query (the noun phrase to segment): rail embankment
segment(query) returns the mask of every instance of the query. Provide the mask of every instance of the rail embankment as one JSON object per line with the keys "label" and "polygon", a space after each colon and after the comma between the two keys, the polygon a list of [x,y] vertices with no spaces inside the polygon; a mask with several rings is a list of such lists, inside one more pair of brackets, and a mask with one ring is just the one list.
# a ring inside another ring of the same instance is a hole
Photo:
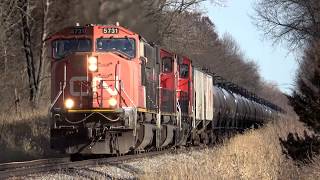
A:
{"label": "rail embankment", "polygon": [[303,124],[298,121],[295,117],[283,117],[277,121],[272,122],[257,130],[249,130],[243,134],[225,140],[222,144],[218,145],[213,148],[198,152],[194,151],[187,154],[181,154],[174,156],[168,156],[166,162],[159,165],[156,169],[146,167],[145,174],[140,177],[143,179],[320,179],[320,156],[316,157],[307,164],[295,161],[284,153],[286,151],[280,140],[286,141],[289,134],[296,134],[301,140],[306,135],[311,136],[312,132],[306,129]]}

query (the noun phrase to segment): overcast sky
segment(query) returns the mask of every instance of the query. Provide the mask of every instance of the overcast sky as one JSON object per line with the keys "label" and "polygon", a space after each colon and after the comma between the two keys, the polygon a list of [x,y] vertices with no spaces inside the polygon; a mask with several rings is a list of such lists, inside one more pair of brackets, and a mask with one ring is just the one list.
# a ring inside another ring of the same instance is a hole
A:
{"label": "overcast sky", "polygon": [[259,32],[256,27],[252,22],[250,15],[254,15],[252,4],[255,0],[228,0],[226,7],[220,7],[206,4],[207,14],[214,23],[220,37],[225,33],[231,34],[240,46],[246,57],[255,61],[259,66],[259,70],[261,75],[265,80],[277,83],[282,91],[289,92],[294,80],[295,72],[297,68],[297,64],[294,56],[290,53],[285,45],[273,45],[272,41],[265,38],[260,30]]}

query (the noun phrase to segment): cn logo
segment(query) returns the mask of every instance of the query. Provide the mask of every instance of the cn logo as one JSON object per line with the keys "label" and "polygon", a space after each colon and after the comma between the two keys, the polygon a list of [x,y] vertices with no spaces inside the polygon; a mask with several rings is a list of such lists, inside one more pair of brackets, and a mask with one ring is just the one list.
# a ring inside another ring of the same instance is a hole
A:
{"label": "cn logo", "polygon": [[[104,80],[100,77],[94,77],[92,81],[92,89],[93,93],[99,92],[98,91],[98,87],[99,87],[101,82],[103,82],[101,88],[105,89],[111,96],[115,96],[118,94],[119,86],[119,79],[117,75],[116,77],[115,84],[115,88],[113,89],[109,86],[108,82],[110,83],[115,81],[101,81]],[[89,96],[89,91],[87,87],[86,89],[84,85],[83,88],[85,91],[80,92],[81,86],[81,82],[87,82],[87,77],[85,76],[75,76],[71,78],[69,84],[70,82],[70,95],[75,96]]]}
{"label": "cn logo", "polygon": [[70,82],[70,94],[73,96],[89,96],[88,88],[84,88],[86,86],[83,86],[83,89],[84,89],[86,90],[81,92],[78,88],[79,91],[77,91],[75,90],[75,86],[76,86],[81,88],[81,83],[83,82],[87,82],[87,77],[85,76],[75,76],[71,78],[69,84]]}
{"label": "cn logo", "polygon": [[115,83],[115,88],[113,89],[109,86],[108,82],[114,82],[112,81],[103,81],[104,80],[100,77],[94,77],[92,83],[92,87],[93,93],[97,92],[97,88],[100,84],[102,82],[102,88],[103,88],[112,96],[116,96],[118,94],[119,86],[119,80],[118,76],[116,76]]}

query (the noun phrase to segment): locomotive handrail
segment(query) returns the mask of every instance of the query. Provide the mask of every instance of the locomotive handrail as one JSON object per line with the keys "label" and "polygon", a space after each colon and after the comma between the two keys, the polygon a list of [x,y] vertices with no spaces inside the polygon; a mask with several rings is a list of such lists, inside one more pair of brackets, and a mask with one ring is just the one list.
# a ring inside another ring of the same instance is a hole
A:
{"label": "locomotive handrail", "polygon": [[177,99],[177,104],[176,102],[177,107],[177,111],[178,115],[177,116],[177,121],[179,122],[177,122],[179,126],[179,127],[180,132],[182,128],[182,124],[181,119],[182,121],[181,112],[182,114],[180,104],[178,100]]}
{"label": "locomotive handrail", "polygon": [[[96,98],[97,100],[97,104],[98,102],[99,107],[103,107],[103,89],[109,88],[107,83],[107,85],[105,85],[104,82],[115,82],[117,84],[118,83],[120,87],[116,87],[118,86],[116,84],[114,88],[119,95],[120,96],[120,100],[119,101],[121,106],[121,97],[122,99],[121,93],[122,85],[122,81],[118,79],[111,79],[113,80],[107,79],[99,79],[99,83],[98,84],[94,86],[93,84],[92,87],[93,88],[98,90],[94,91],[93,92],[97,93],[99,89],[100,91],[100,96],[98,96],[98,93]],[[101,97],[101,99],[98,98]]]}
{"label": "locomotive handrail", "polygon": [[[121,88],[120,91],[122,90],[129,100],[134,107],[134,108],[138,108],[137,107],[132,100],[128,95],[124,89],[125,88]],[[122,83],[122,82],[121,81],[121,83]]]}
{"label": "locomotive handrail", "polygon": [[[62,93],[63,95],[63,100],[64,98],[64,91],[66,87],[66,63],[64,66],[64,80],[62,88],[61,89],[61,85],[60,86],[60,90],[59,92],[52,103],[51,103],[49,107],[49,111],[50,113],[52,109],[58,100]],[[61,84],[61,82],[59,83]]]}
{"label": "locomotive handrail", "polygon": [[49,111],[50,113],[53,107],[56,103],[58,99],[61,95],[62,94],[62,90],[61,89],[55,98],[53,102],[53,104],[52,102],[49,107]]}

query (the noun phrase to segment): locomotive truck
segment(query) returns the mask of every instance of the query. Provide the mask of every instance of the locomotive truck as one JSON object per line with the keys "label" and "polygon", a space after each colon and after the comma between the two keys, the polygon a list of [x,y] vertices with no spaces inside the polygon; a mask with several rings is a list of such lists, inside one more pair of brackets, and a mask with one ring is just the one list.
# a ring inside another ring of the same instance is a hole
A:
{"label": "locomotive truck", "polygon": [[259,125],[277,118],[281,108],[230,82],[226,81],[207,70],[192,66],[192,62],[188,57],[180,55],[148,42],[138,34],[118,25],[91,25],[69,27],[53,34],[50,38],[51,76],[51,103],[50,108],[51,120],[50,139],[52,148],[67,154],[99,154],[120,155],[132,152],[141,152],[197,144],[205,144],[214,143],[219,135],[225,132],[244,130],[249,127]]}

